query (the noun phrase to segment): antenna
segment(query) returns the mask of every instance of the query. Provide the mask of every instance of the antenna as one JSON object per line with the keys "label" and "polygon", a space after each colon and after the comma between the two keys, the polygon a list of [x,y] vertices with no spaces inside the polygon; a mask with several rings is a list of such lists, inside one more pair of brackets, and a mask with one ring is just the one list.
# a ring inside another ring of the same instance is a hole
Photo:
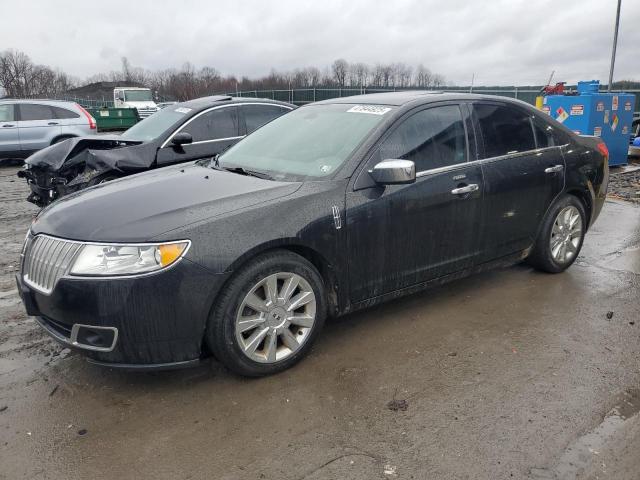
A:
{"label": "antenna", "polygon": [[473,88],[474,84],[475,73],[472,73],[471,85],[470,86],[469,93],[471,93],[473,92]]}

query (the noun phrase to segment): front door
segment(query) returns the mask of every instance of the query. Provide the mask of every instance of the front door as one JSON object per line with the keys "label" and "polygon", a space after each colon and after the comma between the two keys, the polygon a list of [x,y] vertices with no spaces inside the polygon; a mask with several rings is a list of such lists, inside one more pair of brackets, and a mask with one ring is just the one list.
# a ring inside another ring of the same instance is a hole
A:
{"label": "front door", "polygon": [[[358,176],[353,191],[348,191],[346,201],[346,215],[351,301],[356,302],[404,288],[463,269],[473,264],[479,253],[477,242],[482,210],[483,179],[480,165],[468,163],[469,155],[465,120],[460,105],[448,104],[421,110],[404,117],[380,143]],[[371,183],[367,171],[381,160],[398,158],[412,160],[416,164],[417,178],[414,184],[380,187]]]}
{"label": "front door", "polygon": [[545,213],[557,195],[561,192],[564,182],[564,160],[559,146],[554,145],[552,133],[539,124],[535,116],[517,106],[498,103],[477,103],[473,107],[482,140],[481,154],[485,160],[481,162],[485,183],[485,197],[483,223],[482,248],[484,252],[484,259],[489,260],[514,253],[530,246],[534,240]]}
{"label": "front door", "polygon": [[176,133],[183,132],[189,133],[193,139],[193,143],[176,146],[172,144],[170,137],[159,150],[157,156],[157,163],[159,167],[181,162],[213,156],[225,150],[237,142],[242,138],[240,131],[238,111],[236,106],[222,106],[211,109],[195,116],[185,123]]}

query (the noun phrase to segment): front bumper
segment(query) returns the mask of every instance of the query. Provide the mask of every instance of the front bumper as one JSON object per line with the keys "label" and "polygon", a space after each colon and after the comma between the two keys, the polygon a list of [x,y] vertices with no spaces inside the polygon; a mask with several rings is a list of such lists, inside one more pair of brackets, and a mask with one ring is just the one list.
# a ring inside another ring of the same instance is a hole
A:
{"label": "front bumper", "polygon": [[173,268],[146,276],[112,279],[62,277],[50,294],[46,295],[28,286],[19,275],[15,275],[18,289],[28,314],[35,317],[40,326],[57,341],[86,355],[92,362],[114,367],[140,369],[186,366],[199,361],[202,355],[203,337],[211,304],[229,274],[214,274],[185,258]]}

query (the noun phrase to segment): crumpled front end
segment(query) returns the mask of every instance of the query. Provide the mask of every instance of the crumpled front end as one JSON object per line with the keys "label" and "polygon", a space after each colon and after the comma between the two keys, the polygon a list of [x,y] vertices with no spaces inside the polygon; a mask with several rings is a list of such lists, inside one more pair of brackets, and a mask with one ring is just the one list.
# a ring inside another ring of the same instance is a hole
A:
{"label": "crumpled front end", "polygon": [[126,170],[120,167],[120,162],[124,159],[124,165],[142,170],[149,167],[148,155],[139,155],[146,152],[129,152],[130,148],[145,147],[138,142],[124,141],[115,136],[72,138],[51,146],[33,154],[25,163],[25,168],[17,173],[18,177],[25,178],[31,190],[27,200],[39,206],[43,207],[61,197],[101,182],[108,175],[115,177],[124,175]]}

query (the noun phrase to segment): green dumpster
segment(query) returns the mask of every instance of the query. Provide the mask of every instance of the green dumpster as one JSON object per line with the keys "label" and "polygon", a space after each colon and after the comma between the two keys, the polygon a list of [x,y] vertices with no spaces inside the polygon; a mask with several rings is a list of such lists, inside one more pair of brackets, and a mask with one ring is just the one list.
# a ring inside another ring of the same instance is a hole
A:
{"label": "green dumpster", "polygon": [[98,131],[115,130],[125,130],[136,124],[141,119],[138,115],[137,109],[133,108],[91,108],[87,109],[96,121]]}

